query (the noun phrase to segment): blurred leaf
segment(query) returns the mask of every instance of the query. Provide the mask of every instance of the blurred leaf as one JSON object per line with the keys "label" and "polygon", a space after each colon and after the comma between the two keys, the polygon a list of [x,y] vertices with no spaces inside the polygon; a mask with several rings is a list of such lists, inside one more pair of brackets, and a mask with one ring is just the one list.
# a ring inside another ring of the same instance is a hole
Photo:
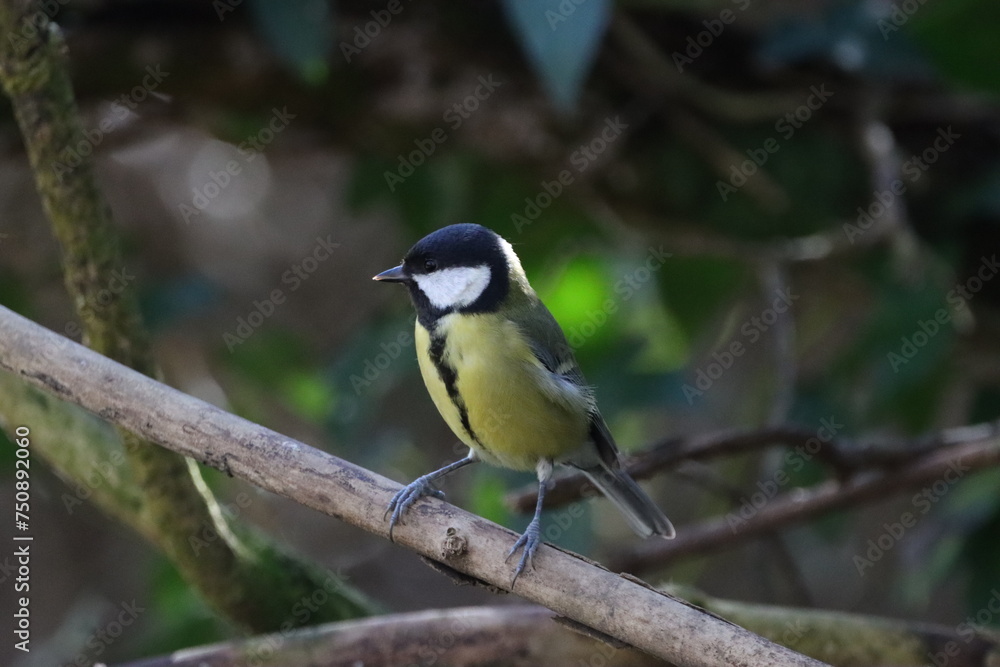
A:
{"label": "blurred leaf", "polygon": [[[731,171],[724,177],[715,172],[707,174],[694,209],[683,213],[694,218],[705,218],[715,229],[735,238],[759,241],[802,236],[823,230],[836,215],[852,216],[858,204],[867,201],[871,194],[863,175],[866,169],[850,146],[829,133],[827,121],[834,114],[824,106],[812,111],[805,104],[812,94],[810,88],[802,88],[801,105],[763,124],[729,129],[724,137],[745,161],[752,156],[768,155],[760,168],[747,178],[747,183],[722,200],[717,183],[736,183]],[[760,196],[749,193],[750,182],[759,187],[765,177],[788,203],[782,207],[775,203],[772,211],[763,205]],[[847,92],[836,84],[825,85],[824,93],[829,95],[828,102]],[[764,147],[771,140],[777,147],[776,153],[768,154]],[[803,115],[795,116],[803,107],[811,114],[802,122]]]}
{"label": "blurred leaf", "polygon": [[944,266],[939,266],[919,284],[901,285],[891,274],[891,259],[884,257],[878,262],[869,264],[870,288],[878,303],[872,310],[873,316],[839,360],[832,364],[833,373],[826,376],[831,388],[840,393],[844,412],[858,414],[857,395],[862,391],[869,395],[867,400],[868,414],[856,418],[882,424],[893,423],[904,427],[908,432],[917,432],[930,427],[936,417],[936,402],[947,386],[947,377],[950,372],[949,355],[957,337],[951,321],[941,324],[934,319],[939,310],[944,309],[951,316],[955,314],[946,301],[947,279]]}
{"label": "blurred leaf", "polygon": [[301,344],[292,333],[272,329],[264,331],[257,331],[235,348],[229,358],[231,366],[260,385],[272,387],[283,382],[291,369],[304,366],[307,359]]}
{"label": "blurred leaf", "polygon": [[[839,215],[856,217],[856,208],[860,203],[868,204],[872,194],[864,177],[865,167],[852,146],[829,133],[827,123],[833,115],[832,109],[821,108],[789,138],[790,125],[781,125],[782,131],[775,132],[775,127],[784,117],[770,126],[771,134],[779,141],[780,149],[766,165],[768,173],[787,194],[791,203],[787,210],[781,212],[770,226],[764,227],[764,232],[772,236],[798,236],[823,231],[833,217]],[[832,100],[845,90],[832,85],[827,87]],[[804,89],[802,97],[803,104],[808,96]]]}
{"label": "blurred leaf", "polygon": [[163,654],[190,647],[203,645],[222,640],[230,636],[232,629],[224,626],[193,588],[189,587],[166,558],[161,556],[156,559],[151,576],[151,585],[153,600],[149,612],[155,622],[143,624],[144,632],[142,642],[146,655]]}
{"label": "blurred leaf", "polygon": [[275,330],[257,332],[240,345],[225,359],[250,382],[236,385],[242,392],[230,391],[230,398],[240,411],[250,417],[254,416],[255,407],[277,397],[281,404],[305,420],[315,423],[322,423],[338,404],[338,393],[328,383],[320,370],[306,352],[302,343],[289,333]]}
{"label": "blurred leaf", "polygon": [[611,0],[589,0],[579,4],[571,0],[503,0],[508,19],[532,66],[543,82],[556,107],[565,112],[572,111],[576,105],[584,79],[590,69],[607,26],[611,7]]}
{"label": "blurred leaf", "polygon": [[481,466],[476,471],[470,492],[469,507],[471,512],[496,523],[503,525],[508,525],[512,518],[503,501],[506,490],[506,485],[499,471]]}
{"label": "blurred leaf", "polygon": [[328,60],[334,41],[335,33],[333,17],[327,0],[251,0],[249,6],[258,29],[268,41],[278,57],[294,70],[301,79],[309,83],[318,84],[326,80],[329,71]]}
{"label": "blurred leaf", "polygon": [[629,309],[629,314],[625,319],[625,331],[644,342],[639,354],[633,361],[633,369],[638,372],[651,373],[676,371],[683,367],[690,353],[687,338],[675,315],[665,308],[659,299],[643,299],[644,303],[634,303]]}
{"label": "blurred leaf", "polygon": [[296,412],[314,422],[321,422],[335,407],[335,396],[330,386],[314,371],[305,371],[291,372],[284,380],[280,389],[282,394],[290,404]]}
{"label": "blurred leaf", "polygon": [[893,34],[892,39],[902,32],[908,33],[931,54],[939,69],[952,80],[989,91],[1000,92],[1000,63],[997,59],[997,26],[1000,21],[1000,4],[992,0],[950,0],[942,3],[934,2],[921,3],[916,11],[911,13],[900,31]]}
{"label": "blurred leaf", "polygon": [[949,493],[946,500],[947,523],[952,526],[967,528],[980,527],[989,523],[1000,511],[1000,469],[990,469],[978,473],[970,479],[964,480]]}
{"label": "blurred leaf", "polygon": [[[604,263],[592,256],[580,255],[569,260],[557,274],[548,276],[537,285],[539,295],[562,327],[571,346],[576,349],[584,346],[590,338],[608,336],[605,325],[616,316],[606,306],[611,300]],[[616,303],[613,310],[619,309]]]}
{"label": "blurred leaf", "polygon": [[742,264],[728,259],[708,257],[673,257],[659,269],[659,285],[664,301],[689,339],[697,338],[703,327],[716,318],[720,309],[730,304],[745,285],[748,277],[746,267]]}
{"label": "blurred leaf", "polygon": [[346,188],[345,198],[348,206],[354,211],[362,211],[378,203],[393,201],[392,197],[386,182],[385,173],[393,171],[397,167],[388,160],[368,154],[362,154],[354,162],[349,182]]}

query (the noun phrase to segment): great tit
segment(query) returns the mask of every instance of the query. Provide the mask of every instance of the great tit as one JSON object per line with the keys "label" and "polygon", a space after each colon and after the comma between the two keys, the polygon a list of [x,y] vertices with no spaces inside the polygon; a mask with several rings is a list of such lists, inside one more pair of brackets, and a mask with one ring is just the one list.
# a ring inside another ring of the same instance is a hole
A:
{"label": "great tit", "polygon": [[374,276],[375,281],[403,283],[408,289],[416,311],[415,342],[420,371],[434,404],[455,434],[470,449],[466,457],[414,481],[395,494],[385,514],[391,513],[389,534],[409,507],[423,495],[444,496],[434,485],[436,479],[478,460],[516,470],[536,470],[539,487],[534,517],[506,557],[523,549],[513,580],[528,566],[541,543],[540,520],[546,489],[556,463],[578,469],[617,506],[639,536],[659,535],[670,539],[676,534],[669,520],[622,468],[617,447],[557,321],[534,292],[510,243],[494,232],[477,224],[454,224],[432,233],[413,245],[400,265]]}

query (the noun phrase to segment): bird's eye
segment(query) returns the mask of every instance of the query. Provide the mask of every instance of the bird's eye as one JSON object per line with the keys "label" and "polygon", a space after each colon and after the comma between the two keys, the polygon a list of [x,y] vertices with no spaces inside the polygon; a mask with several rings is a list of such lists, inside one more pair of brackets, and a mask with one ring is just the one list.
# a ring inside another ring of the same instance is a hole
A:
{"label": "bird's eye", "polygon": [[424,263],[424,268],[425,272],[429,273],[435,271],[437,268],[437,261],[434,259],[426,259]]}

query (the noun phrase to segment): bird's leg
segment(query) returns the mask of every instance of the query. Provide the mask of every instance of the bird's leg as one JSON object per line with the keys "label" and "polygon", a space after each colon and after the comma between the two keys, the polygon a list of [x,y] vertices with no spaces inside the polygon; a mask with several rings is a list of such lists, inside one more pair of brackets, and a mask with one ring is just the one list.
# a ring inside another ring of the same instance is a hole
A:
{"label": "bird's leg", "polygon": [[470,449],[469,454],[464,458],[435,471],[418,478],[398,491],[391,500],[385,514],[391,513],[389,531],[389,537],[392,541],[392,532],[394,527],[400,520],[405,511],[422,496],[431,495],[440,498],[444,498],[444,493],[436,488],[432,483],[438,478],[446,475],[477,460],[474,451]]}
{"label": "bird's leg", "polygon": [[553,462],[548,459],[541,459],[536,468],[539,484],[536,506],[533,518],[523,533],[508,553],[506,561],[519,550],[523,548],[522,556],[514,572],[512,587],[523,570],[528,566],[533,568],[532,557],[542,543],[540,527],[540,520],[544,502],[544,498],[553,470]]}

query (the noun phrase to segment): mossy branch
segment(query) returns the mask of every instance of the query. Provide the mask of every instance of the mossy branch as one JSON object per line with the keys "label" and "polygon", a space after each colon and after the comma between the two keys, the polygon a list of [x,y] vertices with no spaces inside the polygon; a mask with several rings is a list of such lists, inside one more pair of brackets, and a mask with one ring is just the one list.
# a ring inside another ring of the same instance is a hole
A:
{"label": "mossy branch", "polygon": [[[559,620],[550,610],[534,606],[516,606],[459,608],[387,615],[372,619],[328,624],[307,632],[222,643],[170,655],[123,664],[118,667],[198,667],[206,663],[216,667],[240,667],[250,662],[264,667],[322,667],[335,664],[450,664],[473,665],[498,664],[524,666],[557,664],[620,667],[651,667],[665,663],[633,650],[617,647],[548,621]],[[666,590],[767,638],[840,667],[876,667],[947,662],[948,667],[989,667],[1000,662],[1000,635],[965,625],[955,628],[859,614],[760,605],[712,597],[692,588],[671,586]]]}
{"label": "mossy branch", "polygon": [[[109,208],[96,183],[90,157],[70,168],[64,159],[67,149],[86,144],[66,65],[66,48],[57,27],[49,21],[41,3],[24,0],[0,0],[0,83],[11,101],[45,212],[60,246],[66,286],[83,323],[84,343],[100,353],[153,378],[158,375],[130,281],[120,279],[126,271]],[[138,493],[129,497],[132,504],[124,510],[139,528],[163,550],[190,583],[224,616],[253,631],[278,629],[297,598],[323,584],[316,571],[259,539],[248,541],[236,535],[192,463],[177,454],[152,446],[123,429],[119,435],[128,475]],[[369,610],[353,596],[331,596],[331,603],[312,622],[355,617]],[[64,473],[73,474],[72,460],[78,460],[82,451],[51,444],[51,460],[65,462]],[[196,553],[189,544],[190,537],[203,531],[207,524],[221,537]],[[93,460],[109,456],[106,441],[78,443]]]}

